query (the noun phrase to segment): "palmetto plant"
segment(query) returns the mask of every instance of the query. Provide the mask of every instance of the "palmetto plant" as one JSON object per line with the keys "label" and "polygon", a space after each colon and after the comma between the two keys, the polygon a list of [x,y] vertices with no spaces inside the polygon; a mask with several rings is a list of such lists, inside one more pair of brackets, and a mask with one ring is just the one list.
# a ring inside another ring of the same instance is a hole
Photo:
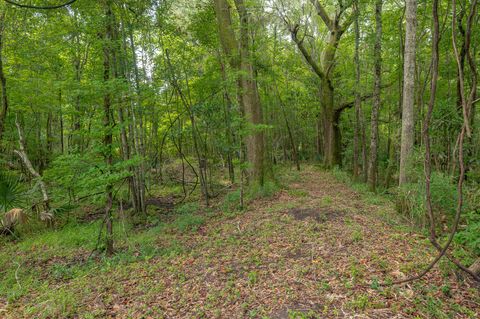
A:
{"label": "palmetto plant", "polygon": [[26,216],[25,211],[19,208],[23,202],[25,195],[24,191],[22,189],[20,181],[15,176],[4,173],[0,173],[0,233],[2,228],[8,230],[11,232],[15,224],[22,223],[26,220]]}
{"label": "palmetto plant", "polygon": [[22,202],[24,197],[24,193],[21,187],[21,183],[15,176],[5,173],[0,173],[0,212],[4,213],[11,209],[19,206]]}

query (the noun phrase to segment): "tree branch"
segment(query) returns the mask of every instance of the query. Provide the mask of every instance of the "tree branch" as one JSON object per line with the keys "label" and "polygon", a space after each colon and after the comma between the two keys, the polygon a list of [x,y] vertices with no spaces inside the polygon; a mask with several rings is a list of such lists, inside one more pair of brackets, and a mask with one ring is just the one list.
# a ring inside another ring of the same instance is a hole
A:
{"label": "tree branch", "polygon": [[346,19],[342,25],[340,29],[341,33],[343,34],[349,27],[353,22],[355,18],[356,13],[352,12]]}
{"label": "tree branch", "polygon": [[[335,112],[341,112],[348,108],[350,108],[354,106],[355,102],[355,100],[350,100],[352,101],[349,101],[339,105],[335,110]],[[375,95],[372,93],[371,93],[364,95],[360,96],[360,101],[362,102],[373,97]]]}
{"label": "tree branch", "polygon": [[65,3],[57,5],[47,6],[38,6],[21,4],[16,2],[12,0],[3,0],[6,2],[10,4],[21,8],[34,9],[47,10],[52,9],[56,9],[68,6],[68,5],[72,4],[78,0],[70,0]]}
{"label": "tree branch", "polygon": [[[356,101],[353,100],[349,101],[339,105],[335,110],[337,112],[341,112],[346,109],[354,106],[355,102]],[[373,97],[374,97],[374,93],[373,92],[360,96],[360,101],[362,101],[362,102]],[[396,82],[394,81],[387,84],[381,86],[381,89],[384,89],[391,86]]]}
{"label": "tree branch", "polygon": [[314,72],[321,78],[319,79],[324,79],[325,75],[320,66],[315,61],[309,53],[303,44],[303,41],[299,39],[297,37],[299,26],[297,23],[294,27],[289,27],[289,29],[291,33],[292,40],[294,41],[304,57],[306,61],[311,67]]}
{"label": "tree branch", "polygon": [[329,16],[325,9],[320,3],[318,0],[310,0],[310,1],[314,6],[317,12],[317,13],[321,18],[327,27],[330,31],[334,31],[334,26],[333,22]]}

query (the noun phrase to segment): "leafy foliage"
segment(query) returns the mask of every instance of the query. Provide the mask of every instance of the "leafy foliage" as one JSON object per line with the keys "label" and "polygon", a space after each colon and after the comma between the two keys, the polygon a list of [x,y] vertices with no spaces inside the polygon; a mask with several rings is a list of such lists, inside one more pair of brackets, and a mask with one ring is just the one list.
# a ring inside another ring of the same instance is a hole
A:
{"label": "leafy foliage", "polygon": [[12,174],[0,172],[0,212],[6,212],[12,208],[21,207],[24,201],[25,194],[22,185],[20,181],[17,177]]}
{"label": "leafy foliage", "polygon": [[[432,207],[435,215],[440,219],[444,216],[450,218],[454,217],[457,199],[457,193],[456,186],[452,182],[450,178],[442,173],[434,172],[431,177],[431,193]],[[426,197],[425,184],[423,180],[416,183],[410,183],[403,186],[398,189],[397,200],[397,205],[401,213],[406,215],[412,220],[417,222],[424,226],[426,225]]]}

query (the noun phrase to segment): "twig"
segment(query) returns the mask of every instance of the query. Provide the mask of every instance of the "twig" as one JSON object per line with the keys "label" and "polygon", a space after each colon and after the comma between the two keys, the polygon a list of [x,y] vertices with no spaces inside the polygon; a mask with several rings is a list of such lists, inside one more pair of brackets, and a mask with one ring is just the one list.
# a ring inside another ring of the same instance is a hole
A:
{"label": "twig", "polygon": [[22,289],[22,285],[20,283],[18,275],[18,272],[21,266],[21,264],[15,261],[15,264],[19,265],[18,266],[15,272],[15,278],[17,283],[20,288],[21,289]]}

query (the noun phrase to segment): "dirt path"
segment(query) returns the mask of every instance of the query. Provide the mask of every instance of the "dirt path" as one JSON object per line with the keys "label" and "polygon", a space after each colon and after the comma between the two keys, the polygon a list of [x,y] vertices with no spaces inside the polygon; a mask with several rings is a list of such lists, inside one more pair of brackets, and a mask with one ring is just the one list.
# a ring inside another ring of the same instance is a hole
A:
{"label": "dirt path", "polygon": [[272,198],[259,200],[252,204],[249,210],[229,219],[223,218],[208,224],[198,232],[181,238],[179,244],[185,247],[183,252],[170,258],[155,258],[148,261],[136,262],[106,273],[93,274],[88,280],[70,284],[69,289],[77,290],[81,303],[80,312],[100,317],[133,318],[419,318],[476,318],[480,307],[480,296],[467,280],[458,283],[452,269],[443,264],[428,275],[425,280],[399,287],[378,288],[378,282],[397,279],[420,270],[429,261],[425,254],[429,246],[426,239],[393,222],[395,213],[391,204],[374,197],[365,197],[338,181],[329,173],[307,168],[289,187]]}

